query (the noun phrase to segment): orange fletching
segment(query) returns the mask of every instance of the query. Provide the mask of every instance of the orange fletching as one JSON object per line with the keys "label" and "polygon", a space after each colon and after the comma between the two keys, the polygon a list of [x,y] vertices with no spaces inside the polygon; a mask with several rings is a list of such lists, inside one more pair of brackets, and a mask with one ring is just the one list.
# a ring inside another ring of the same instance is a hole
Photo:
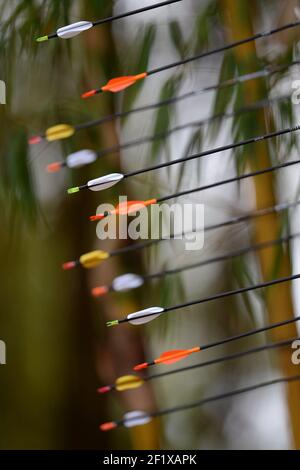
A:
{"label": "orange fletching", "polygon": [[171,364],[179,361],[185,358],[191,354],[195,352],[196,352],[200,351],[200,347],[195,347],[195,348],[183,350],[172,350],[162,353],[160,357],[154,360],[154,363],[157,364],[161,363],[166,364]]}
{"label": "orange fletching", "polygon": [[137,75],[125,76],[124,76],[116,78],[109,80],[107,84],[100,89],[103,91],[109,91],[115,93],[123,90],[134,84],[137,80],[144,79],[147,75],[146,71],[143,73]]}
{"label": "orange fletching", "polygon": [[[149,199],[151,200],[142,201],[136,200],[138,201],[126,201],[122,202],[118,205],[117,205],[115,209],[109,212],[109,215],[126,215],[140,210],[148,206],[156,203],[158,201],[155,199]],[[92,221],[102,220],[105,216],[106,218],[107,214],[97,214],[99,215],[93,215],[88,218]]]}

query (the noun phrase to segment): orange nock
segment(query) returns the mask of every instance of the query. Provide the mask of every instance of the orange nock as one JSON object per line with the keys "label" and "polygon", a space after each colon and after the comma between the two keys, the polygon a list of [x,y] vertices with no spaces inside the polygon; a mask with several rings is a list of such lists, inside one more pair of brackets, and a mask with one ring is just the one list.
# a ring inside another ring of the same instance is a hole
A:
{"label": "orange nock", "polygon": [[99,426],[99,429],[102,431],[108,431],[113,429],[117,427],[117,424],[114,422],[106,422],[108,423],[104,423]]}
{"label": "orange nock", "polygon": [[47,166],[47,172],[52,173],[58,172],[61,168],[62,167],[62,163],[60,162],[55,162],[53,163],[52,163],[48,165]]}
{"label": "orange nock", "polygon": [[92,296],[94,297],[98,297],[106,295],[109,291],[109,287],[105,286],[100,286],[93,288],[91,291]]}

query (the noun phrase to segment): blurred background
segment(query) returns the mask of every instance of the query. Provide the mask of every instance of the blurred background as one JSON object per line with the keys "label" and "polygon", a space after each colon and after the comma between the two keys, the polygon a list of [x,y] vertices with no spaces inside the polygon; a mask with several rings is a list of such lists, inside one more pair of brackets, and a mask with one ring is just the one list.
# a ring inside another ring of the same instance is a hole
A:
{"label": "blurred background", "polygon": [[[132,366],[165,350],[192,347],[300,314],[299,281],[179,311],[143,327],[124,326],[107,330],[104,322],[153,305],[170,305],[300,271],[300,240],[197,269],[166,277],[125,294],[113,293],[98,300],[91,298],[90,289],[99,284],[110,284],[114,277],[127,272],[148,273],[182,265],[300,230],[298,208],[205,234],[204,248],[197,252],[186,252],[183,241],[169,241],[151,248],[105,261],[98,269],[62,271],[61,264],[93,249],[114,250],[134,241],[100,241],[88,218],[102,202],[116,202],[120,193],[132,199],[147,199],[194,187],[298,157],[299,139],[296,133],[199,160],[137,177],[102,193],[83,192],[68,197],[65,189],[109,172],[129,171],[299,123],[299,110],[288,99],[233,118],[214,121],[211,125],[189,128],[146,144],[109,155],[82,169],[51,174],[45,171],[46,165],[80,149],[102,149],[139,138],[165,132],[181,124],[228,112],[264,99],[293,93],[292,84],[300,75],[297,67],[232,87],[82,131],[65,140],[28,147],[27,139],[58,123],[76,124],[116,112],[161,100],[260,69],[271,64],[287,64],[298,58],[298,28],[153,76],[117,95],[103,94],[86,101],[79,99],[82,92],[103,84],[112,77],[142,72],[295,20],[299,6],[297,1],[189,0],[98,27],[68,41],[58,39],[38,44],[35,37],[54,32],[60,26],[81,20],[94,20],[156,3],[152,0],[9,0],[0,0],[0,78],[7,83],[7,105],[0,105],[0,191],[1,213],[0,248],[0,337],[7,345],[7,365],[0,368],[0,449],[277,449],[300,448],[300,385],[277,386],[167,417],[142,427],[100,433],[99,423],[119,418],[129,409],[156,410],[191,402],[213,394],[296,372],[286,348],[164,378],[132,391],[99,396],[96,392],[98,386],[114,382],[117,377],[131,372]],[[298,199],[300,170],[295,167],[183,198],[177,201],[204,203],[206,225],[280,202]],[[187,365],[260,344],[297,336],[295,325],[216,349],[184,360]]]}

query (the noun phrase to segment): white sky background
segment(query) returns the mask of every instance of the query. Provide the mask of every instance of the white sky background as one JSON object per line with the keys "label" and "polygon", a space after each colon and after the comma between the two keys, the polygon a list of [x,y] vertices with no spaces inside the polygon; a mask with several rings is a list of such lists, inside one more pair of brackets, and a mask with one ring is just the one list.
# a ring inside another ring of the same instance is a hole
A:
{"label": "white sky background", "polygon": [[[284,387],[276,386],[237,398],[231,414],[224,424],[229,439],[228,448],[256,448],[283,449],[289,447],[289,429],[284,401]],[[184,0],[184,2],[131,18],[126,24],[124,32],[134,38],[139,26],[145,24],[149,21],[155,22],[158,28],[158,35],[148,68],[152,68],[178,59],[168,35],[168,20],[177,19],[184,27],[183,31],[190,33],[189,23],[193,24],[194,17],[192,13],[193,6],[198,8],[198,0]],[[234,185],[228,185],[225,190],[220,188],[214,191],[203,192],[196,200],[206,204],[206,224],[231,217],[231,208],[248,210],[254,207],[248,197],[251,192],[251,182],[242,182],[242,198],[237,202]],[[202,166],[201,183],[208,183],[228,177],[236,172],[229,153],[206,158]],[[202,60],[191,65],[193,72],[180,93],[208,85],[218,80],[217,61]],[[178,124],[200,119],[209,116],[213,94],[207,94],[194,100],[188,100],[177,105]],[[165,420],[167,440],[176,447],[189,447],[189,443],[182,440],[181,425],[188,426],[187,415],[180,413]],[[278,172],[280,195],[282,201],[294,200],[300,174],[295,168]],[[161,85],[173,71],[169,71],[149,78],[145,83],[143,92],[135,103],[135,106],[153,102],[157,99]],[[147,118],[130,119],[120,135],[124,142],[143,135],[150,135],[152,122],[147,113]],[[160,402],[161,406],[170,406],[189,401],[186,394],[187,390],[178,388],[171,399],[170,388],[165,384],[164,397]],[[136,152],[123,152],[123,170],[131,170],[137,166],[142,167],[143,156],[147,153],[141,149]],[[116,13],[138,8],[157,2],[148,0],[123,0],[116,3]],[[179,149],[183,149],[190,132],[184,131],[171,137],[172,153],[176,159],[180,154]],[[280,376],[280,371],[269,371],[260,378],[256,373],[248,374],[241,378],[240,386],[266,380],[272,376]],[[300,240],[292,242],[293,256],[293,272],[300,272]],[[178,338],[188,338],[189,345],[200,338],[198,332],[185,331],[181,324],[181,330],[172,347],[178,346]],[[291,211],[292,233],[300,230],[299,209]],[[300,312],[300,281],[294,281],[293,288],[297,314]],[[225,121],[223,131],[213,146],[221,145],[228,140],[228,127],[230,123]],[[218,442],[204,441],[202,436],[202,441],[198,443],[199,448],[218,447]],[[206,281],[210,285],[216,275],[217,268],[207,270]],[[152,352],[167,349],[164,341],[155,343]],[[168,182],[160,180],[162,193],[166,194],[171,189]],[[196,174],[196,178],[188,181],[187,187],[199,187],[199,178]],[[189,276],[191,298],[195,298],[193,283],[193,277]],[[173,265],[193,258],[180,256]],[[211,243],[205,246],[205,257],[209,255]],[[138,193],[141,184],[132,182]],[[219,409],[213,404],[210,411]],[[117,24],[114,33],[119,34]],[[173,254],[167,251],[165,258]],[[194,276],[196,282],[198,286],[197,276]],[[194,386],[191,380],[189,387]]]}

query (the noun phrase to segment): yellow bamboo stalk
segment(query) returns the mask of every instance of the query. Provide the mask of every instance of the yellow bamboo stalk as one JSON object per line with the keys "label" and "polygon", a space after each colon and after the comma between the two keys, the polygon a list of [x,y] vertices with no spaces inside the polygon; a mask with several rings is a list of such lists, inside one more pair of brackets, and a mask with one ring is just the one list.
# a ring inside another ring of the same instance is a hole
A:
{"label": "yellow bamboo stalk", "polygon": [[[234,2],[230,0],[222,0],[221,4],[225,24],[229,31],[228,40],[237,40],[253,34],[252,21],[255,10],[252,3],[245,0]],[[270,322],[277,322],[293,315],[293,304],[289,284],[285,283],[272,288],[267,294],[267,309]],[[287,404],[295,449],[300,449],[300,383],[287,384],[286,394]],[[274,179],[270,174],[254,178],[254,184],[257,209],[273,205],[276,200],[274,188]],[[254,228],[254,242],[259,243],[277,237],[280,229],[280,219],[278,215],[273,214],[256,220]],[[241,69],[246,73],[259,68],[256,51],[256,46],[253,42],[234,49],[235,58]],[[271,160],[267,144],[258,143],[249,150],[247,161],[252,170],[271,166]],[[274,272],[275,261],[278,254],[278,249],[274,248],[259,251],[258,257],[263,278],[268,281]],[[262,80],[254,80],[242,85],[245,98],[245,104],[265,98],[266,94],[265,86]],[[278,353],[283,376],[295,374],[295,366],[291,361],[291,350],[283,349]],[[274,341],[285,339],[297,335],[296,325],[290,325],[286,327],[274,330],[272,336]],[[291,271],[289,254],[282,251],[279,269],[276,273],[280,276],[288,275]],[[255,117],[257,134],[263,134],[266,129],[266,117],[263,111],[258,111]]]}

